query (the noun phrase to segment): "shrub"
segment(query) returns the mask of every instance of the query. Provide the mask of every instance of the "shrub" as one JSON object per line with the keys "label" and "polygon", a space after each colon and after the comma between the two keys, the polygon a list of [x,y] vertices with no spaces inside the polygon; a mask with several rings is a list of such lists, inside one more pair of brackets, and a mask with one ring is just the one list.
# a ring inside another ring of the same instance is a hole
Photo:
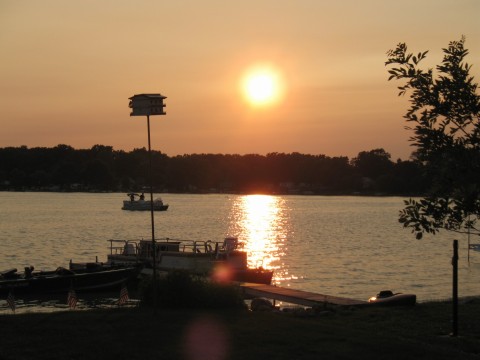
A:
{"label": "shrub", "polygon": [[[191,309],[206,308],[210,309],[219,308],[246,308],[245,303],[238,287],[230,284],[222,284],[211,281],[205,277],[193,275],[181,270],[175,270],[168,273],[166,277],[157,280],[157,306],[167,308],[193,308]],[[153,306],[153,281],[150,277],[140,284],[139,292],[141,301],[141,306]]]}

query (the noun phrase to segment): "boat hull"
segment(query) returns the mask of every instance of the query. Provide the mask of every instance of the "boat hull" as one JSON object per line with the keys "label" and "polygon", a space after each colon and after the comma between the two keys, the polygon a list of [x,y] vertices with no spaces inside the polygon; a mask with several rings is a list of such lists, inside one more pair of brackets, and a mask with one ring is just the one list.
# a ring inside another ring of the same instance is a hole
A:
{"label": "boat hull", "polygon": [[412,294],[404,294],[398,293],[400,294],[394,294],[390,296],[384,297],[376,297],[369,299],[368,303],[371,305],[380,306],[414,306],[416,303],[416,295]]}
{"label": "boat hull", "polygon": [[93,271],[85,270],[73,271],[61,268],[51,272],[42,272],[35,274],[29,278],[22,277],[0,280],[0,295],[5,295],[12,291],[17,295],[30,295],[43,294],[66,293],[72,288],[76,291],[81,292],[106,290],[111,289],[122,284],[137,276],[142,268],[139,267],[125,267],[121,268]]}
{"label": "boat hull", "polygon": [[[271,285],[272,280],[273,276],[273,271],[255,269],[251,269],[232,271],[227,275],[221,274],[215,271],[200,274],[197,272],[193,272],[183,268],[171,269],[160,268],[156,270],[161,274],[164,275],[172,271],[178,270],[185,271],[192,274],[208,277],[210,279],[222,283],[230,282],[241,283],[249,283]],[[142,270],[142,274],[149,276],[153,276],[153,269],[150,267],[146,267]]]}
{"label": "boat hull", "polygon": [[273,271],[262,269],[252,269],[248,268],[250,269],[238,270],[234,272],[232,280],[237,282],[248,283],[252,283],[270,285],[272,281],[273,275]]}
{"label": "boat hull", "polygon": [[[123,205],[122,210],[137,211],[151,211],[151,205],[150,201],[124,201]],[[167,210],[169,206],[168,204],[158,203],[154,201],[153,206],[153,210],[156,211],[165,211]]]}

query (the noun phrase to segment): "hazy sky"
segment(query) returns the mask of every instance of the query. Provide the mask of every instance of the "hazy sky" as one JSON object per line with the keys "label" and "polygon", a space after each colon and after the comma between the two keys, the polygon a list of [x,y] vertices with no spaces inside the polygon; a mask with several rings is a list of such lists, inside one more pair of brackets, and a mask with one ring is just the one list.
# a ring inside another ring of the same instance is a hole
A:
{"label": "hazy sky", "polygon": [[[166,96],[167,115],[151,117],[152,147],[170,156],[195,153],[262,154],[273,152],[319,154],[354,157],[361,151],[383,148],[392,155],[392,159],[407,159],[413,149],[409,144],[403,116],[408,106],[408,97],[398,98],[396,87],[399,83],[387,82],[386,51],[405,41],[413,52],[431,50],[425,66],[432,67],[442,61],[442,48],[466,35],[466,46],[470,51],[467,61],[474,65],[472,73],[480,82],[480,1],[476,0],[274,0],[236,1],[214,0],[193,1],[115,0],[48,0],[36,1],[0,0],[0,146],[52,147],[63,143],[79,149],[99,144],[129,151],[135,148],[147,147],[146,117],[129,117],[128,98],[139,93],[160,93]],[[257,64],[269,64],[283,84],[283,99],[269,106],[253,107],[244,97],[240,84],[246,71]]]}

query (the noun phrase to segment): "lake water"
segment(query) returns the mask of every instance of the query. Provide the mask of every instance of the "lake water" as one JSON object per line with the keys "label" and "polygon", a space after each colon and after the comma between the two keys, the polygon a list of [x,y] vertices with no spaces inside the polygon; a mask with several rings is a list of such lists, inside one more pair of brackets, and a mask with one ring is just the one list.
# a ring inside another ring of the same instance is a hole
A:
{"label": "lake water", "polygon": [[[155,232],[157,237],[220,241],[228,235],[238,236],[249,253],[250,265],[261,265],[275,270],[274,282],[280,286],[332,295],[365,300],[382,290],[417,294],[418,301],[451,298],[452,276],[452,239],[460,239],[459,282],[459,296],[480,295],[480,253],[471,251],[467,262],[467,237],[449,233],[426,237],[419,241],[398,223],[398,212],[403,206],[403,197],[352,197],[232,195],[215,194],[207,195],[160,194],[164,201],[170,205],[168,211],[155,213]],[[109,244],[108,239],[151,239],[151,225],[150,212],[132,212],[120,210],[126,194],[114,193],[99,194],[79,193],[32,193],[0,192],[0,269],[16,268],[20,270],[31,264],[38,270],[48,270],[61,266],[67,266],[70,258],[77,262],[100,260],[105,262]]]}

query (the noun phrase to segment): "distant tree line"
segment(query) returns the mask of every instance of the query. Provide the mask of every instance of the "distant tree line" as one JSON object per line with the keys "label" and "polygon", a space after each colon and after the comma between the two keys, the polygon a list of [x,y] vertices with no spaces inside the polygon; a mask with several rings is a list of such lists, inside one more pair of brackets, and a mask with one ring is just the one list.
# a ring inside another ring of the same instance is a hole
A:
{"label": "distant tree line", "polygon": [[[152,151],[152,182],[155,192],[186,193],[245,193],[346,195],[353,194],[376,195],[422,195],[430,185],[422,164],[415,160],[393,162],[389,153],[382,149],[361,152],[354,158],[294,153],[270,153],[264,156],[255,154],[240,155],[236,154],[201,154],[181,155],[170,157],[158,151]],[[115,150],[110,146],[96,145],[89,149],[77,149],[62,144],[52,148],[29,148],[25,146],[0,148],[0,190],[17,191],[141,191],[150,187],[150,171],[148,151],[143,147],[130,152]]]}

